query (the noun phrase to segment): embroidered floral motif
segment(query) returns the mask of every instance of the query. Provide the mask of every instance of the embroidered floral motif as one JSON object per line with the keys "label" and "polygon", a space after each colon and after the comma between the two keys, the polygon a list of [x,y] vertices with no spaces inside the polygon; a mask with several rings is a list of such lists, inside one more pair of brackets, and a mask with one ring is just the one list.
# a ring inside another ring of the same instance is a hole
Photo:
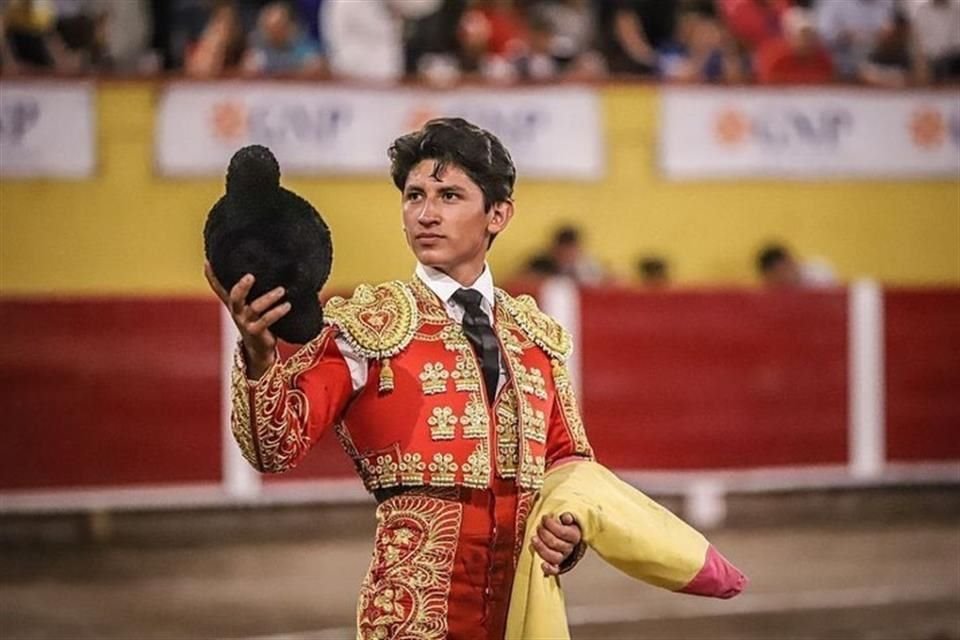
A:
{"label": "embroidered floral motif", "polygon": [[447,453],[436,453],[433,457],[433,461],[429,464],[428,468],[431,474],[431,484],[439,486],[451,486],[455,484],[455,475],[459,466],[454,460],[453,454]]}
{"label": "embroidered floral motif", "polygon": [[454,414],[453,410],[450,406],[433,407],[431,418],[430,416],[427,421],[431,431],[431,436],[433,440],[452,440],[455,436],[455,427],[458,421]]}
{"label": "embroidered floral motif", "polygon": [[546,443],[547,431],[546,419],[543,411],[533,408],[529,402],[522,402],[524,433],[525,437],[542,444]]}
{"label": "embroidered floral motif", "polygon": [[371,465],[370,471],[377,479],[378,488],[388,488],[396,486],[400,481],[400,470],[399,465],[394,459],[392,454],[386,453],[377,456],[375,464]]}
{"label": "embroidered floral motif", "polygon": [[460,353],[456,356],[455,368],[451,375],[454,381],[456,391],[473,392],[480,390],[481,380],[480,372],[477,365],[476,360],[471,349],[468,345],[465,349],[460,349]]}
{"label": "embroidered floral motif", "polygon": [[426,463],[422,461],[422,457],[420,453],[409,453],[404,453],[399,467],[400,475],[402,484],[410,486],[421,485],[424,483],[424,471],[426,467]]}
{"label": "embroidered floral motif", "polygon": [[453,352],[461,351],[465,348],[469,348],[469,344],[466,340],[461,328],[451,322],[441,329],[439,336],[443,343],[446,350]]}
{"label": "embroidered floral motif", "polygon": [[547,398],[545,381],[542,373],[538,368],[532,367],[527,370],[526,381],[531,389],[531,393],[536,397],[542,400]]}
{"label": "embroidered floral motif", "polygon": [[422,372],[418,376],[421,381],[423,394],[428,395],[447,392],[447,384],[450,374],[441,362],[429,362],[424,365]]}
{"label": "embroidered floral motif", "polygon": [[378,526],[373,558],[360,592],[357,618],[359,638],[363,640],[439,640],[446,637],[448,602],[453,565],[462,519],[462,505],[457,502],[422,496],[399,496],[386,501],[377,508]]}
{"label": "embroidered floral motif", "polygon": [[543,456],[533,456],[528,448],[524,451],[518,483],[523,487],[528,489],[539,490],[542,486],[545,467],[545,460]]}
{"label": "embroidered floral motif", "polygon": [[477,393],[472,393],[465,408],[465,413],[460,419],[460,423],[463,428],[463,437],[467,439],[485,438],[488,434],[489,430],[489,415],[482,399]]}
{"label": "embroidered floral motif", "polygon": [[496,445],[496,468],[498,476],[504,478],[512,478],[516,476],[518,461],[517,434],[518,420],[516,410],[516,398],[514,390],[508,387],[504,391],[497,406]]}
{"label": "embroidered floral motif", "polygon": [[463,484],[468,487],[477,488],[483,488],[489,485],[490,467],[490,460],[486,440],[481,440],[462,467],[463,477]]}

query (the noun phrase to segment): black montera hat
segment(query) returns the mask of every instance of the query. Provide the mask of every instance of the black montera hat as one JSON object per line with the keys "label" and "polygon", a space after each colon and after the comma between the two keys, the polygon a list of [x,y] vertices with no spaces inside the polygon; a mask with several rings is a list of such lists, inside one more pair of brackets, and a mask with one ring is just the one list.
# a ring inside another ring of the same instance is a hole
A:
{"label": "black montera hat", "polygon": [[323,313],[317,294],[328,278],[331,270],[333,249],[329,229],[317,211],[303,198],[279,185],[280,170],[276,159],[267,147],[256,145],[242,148],[231,159],[226,177],[226,194],[218,200],[208,215],[204,229],[205,254],[218,280],[228,291],[248,272],[257,278],[247,298],[248,303],[279,285],[287,290],[283,300],[291,303],[292,309],[270,328],[281,340],[299,344],[306,343],[318,335],[322,327]]}

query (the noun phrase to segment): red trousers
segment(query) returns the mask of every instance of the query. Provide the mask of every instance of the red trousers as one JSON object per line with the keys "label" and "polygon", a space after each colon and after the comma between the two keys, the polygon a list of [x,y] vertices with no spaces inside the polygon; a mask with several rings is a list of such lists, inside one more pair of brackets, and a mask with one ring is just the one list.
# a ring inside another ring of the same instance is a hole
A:
{"label": "red trousers", "polygon": [[358,612],[358,625],[361,638],[425,640],[447,638],[455,640],[476,639],[503,640],[517,556],[520,550],[526,518],[533,500],[534,492],[520,491],[513,482],[497,479],[489,489],[450,488],[408,492],[385,500],[377,509],[378,526],[372,563],[361,590]]}

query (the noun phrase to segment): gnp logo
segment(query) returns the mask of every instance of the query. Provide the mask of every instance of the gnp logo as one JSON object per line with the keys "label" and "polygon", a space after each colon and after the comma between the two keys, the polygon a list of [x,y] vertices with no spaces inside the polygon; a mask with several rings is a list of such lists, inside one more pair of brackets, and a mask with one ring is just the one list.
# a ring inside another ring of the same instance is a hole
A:
{"label": "gnp logo", "polygon": [[31,98],[23,98],[6,101],[0,105],[0,142],[15,144],[19,144],[30,130],[36,125],[40,117],[40,107],[37,101]]}
{"label": "gnp logo", "polygon": [[947,115],[938,107],[924,106],[913,111],[907,124],[914,145],[920,149],[932,151],[941,148],[948,138],[953,142],[954,146],[960,147],[960,108]]}
{"label": "gnp logo", "polygon": [[210,116],[210,125],[213,136],[222,141],[233,143],[252,141],[269,145],[288,143],[322,143],[335,138],[351,119],[351,112],[348,107],[335,104],[312,105],[296,103],[249,106],[240,101],[224,101],[213,104]]}
{"label": "gnp logo", "polygon": [[508,146],[530,144],[541,134],[549,120],[549,115],[540,109],[523,107],[508,107],[485,105],[464,104],[452,104],[445,114],[430,104],[417,104],[404,116],[404,125],[408,131],[418,130],[429,120],[451,114],[455,114],[480,127],[493,132]]}
{"label": "gnp logo", "polygon": [[718,111],[713,122],[714,139],[722,146],[735,147],[750,143],[770,148],[786,148],[800,146],[822,148],[835,148],[844,136],[851,132],[854,118],[848,110],[836,108],[825,108],[804,110],[789,108],[779,108],[750,113],[738,108],[726,108]]}

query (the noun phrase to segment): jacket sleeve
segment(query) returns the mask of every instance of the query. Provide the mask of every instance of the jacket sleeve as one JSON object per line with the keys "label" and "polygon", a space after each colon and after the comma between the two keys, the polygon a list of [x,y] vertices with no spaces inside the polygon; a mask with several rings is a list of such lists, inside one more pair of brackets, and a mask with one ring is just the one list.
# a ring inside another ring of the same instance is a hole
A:
{"label": "jacket sleeve", "polygon": [[[557,462],[574,458],[594,460],[593,451],[587,436],[566,363],[558,360],[553,360],[553,374],[556,390],[554,404],[552,408],[547,438],[546,467],[548,471]],[[560,574],[567,573],[576,566],[586,553],[587,545],[582,541],[560,565]]]}
{"label": "jacket sleeve", "polygon": [[353,394],[353,387],[350,371],[334,340],[336,330],[328,327],[284,362],[278,358],[259,380],[253,381],[247,378],[242,344],[237,346],[231,378],[232,403],[231,424],[232,432],[246,460],[259,471],[269,473],[283,472],[295,467],[325,431],[339,419]]}
{"label": "jacket sleeve", "polygon": [[572,456],[593,460],[594,454],[587,436],[566,363],[554,359],[552,368],[555,387],[555,399],[550,414],[546,446],[546,468],[550,469],[552,465],[559,461]]}

